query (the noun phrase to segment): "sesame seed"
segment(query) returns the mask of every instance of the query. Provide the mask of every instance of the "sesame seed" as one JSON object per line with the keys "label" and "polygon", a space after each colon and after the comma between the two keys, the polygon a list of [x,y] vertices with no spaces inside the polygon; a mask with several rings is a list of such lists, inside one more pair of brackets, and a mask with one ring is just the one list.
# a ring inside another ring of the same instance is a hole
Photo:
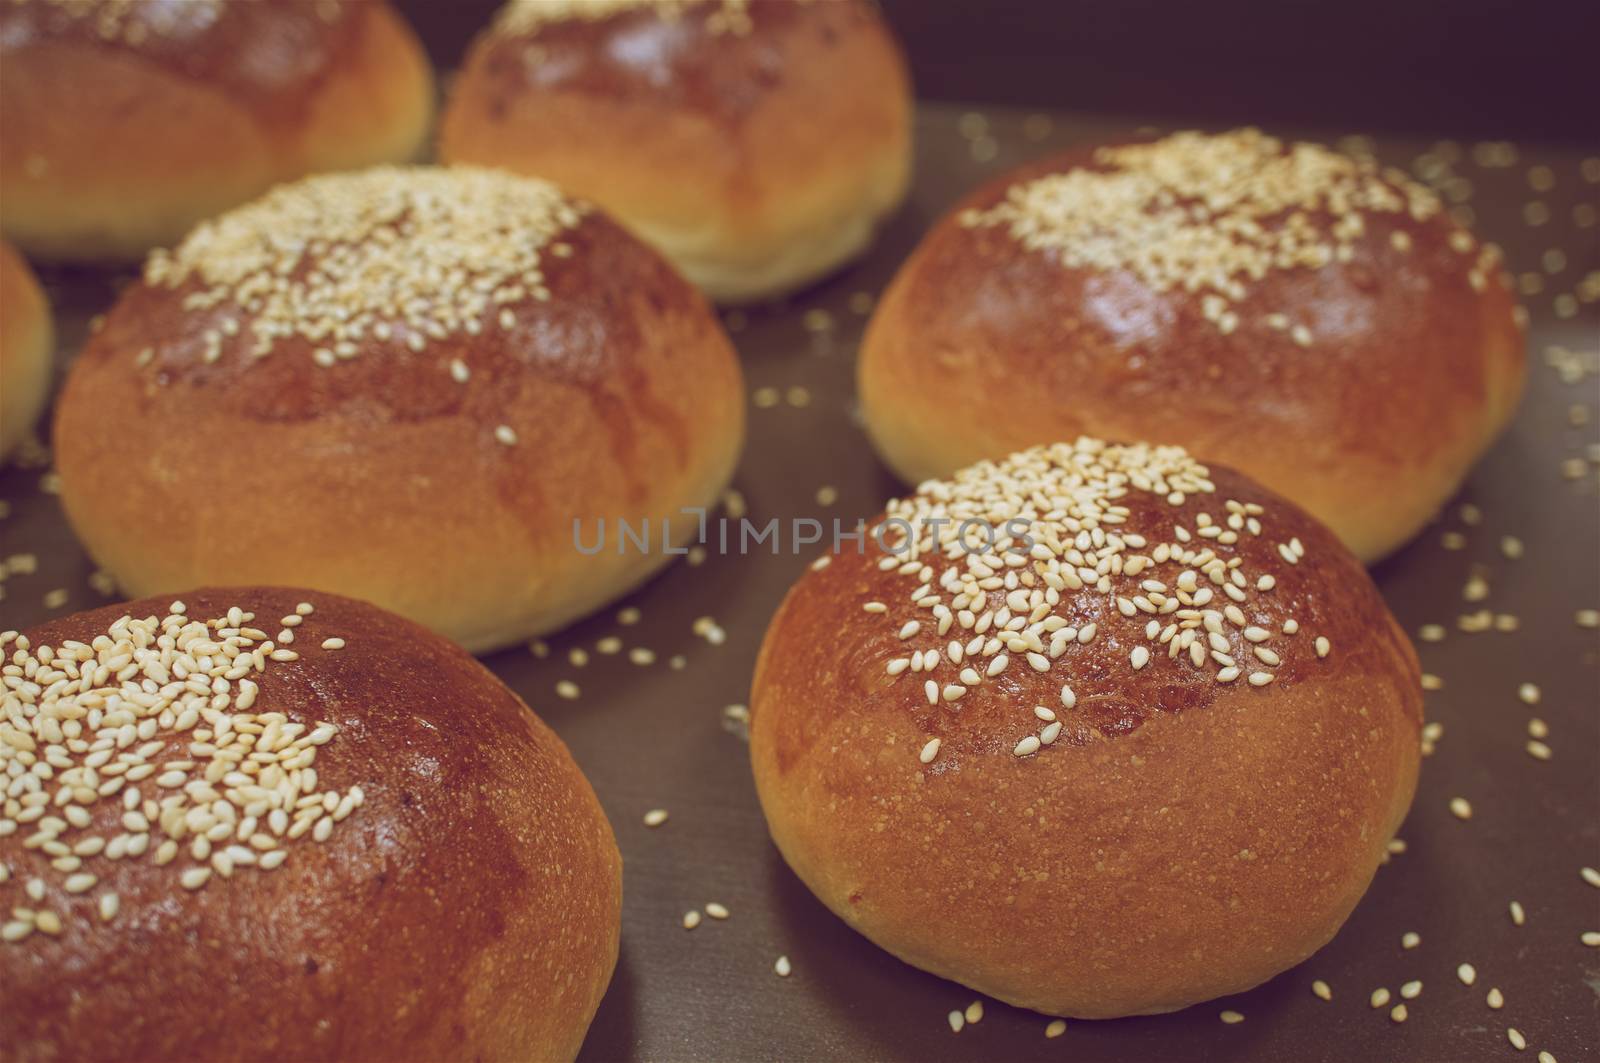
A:
{"label": "sesame seed", "polygon": [[1400,995],[1407,1000],[1414,999],[1420,995],[1424,984],[1419,980],[1412,980],[1403,984],[1400,990]]}
{"label": "sesame seed", "polygon": [[1408,1011],[1407,1007],[1403,1002],[1394,1006],[1390,1012],[1390,1019],[1396,1023],[1402,1023],[1406,1021],[1408,1017]]}
{"label": "sesame seed", "polygon": [[1489,1008],[1494,1010],[1498,1010],[1502,1008],[1504,1004],[1504,997],[1502,992],[1496,987],[1492,987],[1488,992],[1486,996],[1486,1003]]}
{"label": "sesame seed", "polygon": [[792,965],[787,955],[780,955],[775,962],[774,967],[775,972],[778,977],[785,978],[789,977],[792,972]]}
{"label": "sesame seed", "polygon": [[1038,736],[1030,735],[1018,742],[1013,751],[1015,756],[1019,758],[1029,756],[1037,752],[1042,745]]}
{"label": "sesame seed", "polygon": [[1065,1020],[1059,1019],[1055,1019],[1046,1024],[1045,1033],[1046,1038],[1053,1039],[1061,1036],[1067,1030],[1067,1024]]}
{"label": "sesame seed", "polygon": [[1468,986],[1473,985],[1476,979],[1476,969],[1469,963],[1461,963],[1457,969],[1457,976],[1463,985]]}
{"label": "sesame seed", "polygon": [[976,1024],[982,1020],[984,1012],[984,1007],[981,1000],[974,1000],[965,1010],[964,1016],[967,1024]]}
{"label": "sesame seed", "polygon": [[690,910],[684,914],[682,921],[682,925],[685,930],[693,930],[701,923],[701,913],[697,910]]}
{"label": "sesame seed", "polygon": [[1401,942],[1403,949],[1412,949],[1417,947],[1421,941],[1420,935],[1413,931],[1405,933],[1402,937]]}
{"label": "sesame seed", "polygon": [[706,915],[714,919],[725,920],[730,916],[729,910],[722,904],[715,902],[708,902],[704,908]]}
{"label": "sesame seed", "polygon": [[494,429],[494,436],[497,442],[507,446],[512,446],[516,444],[518,440],[517,434],[509,425],[501,424]]}
{"label": "sesame seed", "polygon": [[1233,1025],[1241,1023],[1245,1020],[1245,1016],[1241,1013],[1235,1010],[1225,1010],[1220,1013],[1219,1018],[1224,1024]]}
{"label": "sesame seed", "polygon": [[1522,1033],[1514,1027],[1511,1027],[1506,1029],[1506,1035],[1509,1042],[1515,1049],[1520,1051],[1526,1049],[1527,1045],[1526,1039]]}
{"label": "sesame seed", "polygon": [[1526,923],[1526,915],[1524,907],[1520,902],[1514,900],[1509,903],[1508,908],[1513,924],[1520,927]]}
{"label": "sesame seed", "polygon": [[1390,992],[1387,988],[1381,987],[1372,992],[1370,999],[1370,1006],[1374,1009],[1382,1008],[1390,1002],[1391,998]]}
{"label": "sesame seed", "polygon": [[470,371],[466,363],[459,358],[451,359],[449,366],[449,370],[452,377],[457,383],[466,383],[470,377]]}
{"label": "sesame seed", "polygon": [[924,764],[931,764],[937,756],[941,745],[941,740],[938,738],[932,738],[922,748],[919,755],[920,762]]}
{"label": "sesame seed", "polygon": [[950,1011],[947,1016],[947,1021],[950,1028],[953,1033],[959,1033],[965,1025],[965,1017],[963,1011]]}
{"label": "sesame seed", "polygon": [[1459,797],[1454,797],[1449,803],[1450,812],[1459,819],[1464,820],[1470,819],[1472,815],[1472,806],[1465,798]]}
{"label": "sesame seed", "polygon": [[473,168],[378,167],[357,172],[323,175],[280,186],[253,202],[198,226],[175,250],[152,252],[143,271],[146,284],[175,289],[191,283],[199,285],[187,304],[202,310],[222,306],[250,333],[254,355],[270,354],[280,340],[294,335],[317,344],[311,358],[326,371],[340,361],[340,350],[356,353],[355,340],[389,335],[418,351],[432,338],[479,332],[492,313],[496,319],[545,290],[543,248],[580,221],[584,210],[546,182]]}
{"label": "sesame seed", "polygon": [[1585,946],[1593,948],[1600,947],[1600,931],[1585,931],[1580,936],[1580,940]]}
{"label": "sesame seed", "polygon": [[1600,888],[1600,871],[1593,867],[1586,866],[1580,869],[1580,877],[1589,885],[1596,888]]}
{"label": "sesame seed", "polygon": [[323,641],[320,645],[323,650],[334,651],[344,648],[346,644],[344,638],[332,637]]}
{"label": "sesame seed", "polygon": [[652,828],[659,827],[667,821],[669,814],[668,810],[663,808],[656,808],[648,811],[644,814],[643,822],[646,827]]}
{"label": "sesame seed", "polygon": [[1518,690],[1518,698],[1527,705],[1537,705],[1541,699],[1541,692],[1538,686],[1530,682],[1526,682],[1521,684]]}
{"label": "sesame seed", "polygon": [[1331,642],[1325,637],[1319,636],[1315,641],[1315,649],[1316,653],[1319,658],[1326,658],[1331,650]]}
{"label": "sesame seed", "polygon": [[1319,998],[1325,1001],[1332,1001],[1332,992],[1331,988],[1327,982],[1320,979],[1312,981],[1312,992]]}
{"label": "sesame seed", "polygon": [[555,692],[557,696],[567,700],[573,700],[578,698],[581,692],[578,684],[569,680],[561,680],[556,683],[555,688]]}

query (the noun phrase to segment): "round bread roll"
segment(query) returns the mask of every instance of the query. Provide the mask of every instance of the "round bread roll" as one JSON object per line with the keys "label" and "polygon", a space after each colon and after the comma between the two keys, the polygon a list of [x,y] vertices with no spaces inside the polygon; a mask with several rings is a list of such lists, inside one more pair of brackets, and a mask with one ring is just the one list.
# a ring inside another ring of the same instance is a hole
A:
{"label": "round bread roll", "polygon": [[[685,507],[710,505],[728,481],[741,444],[744,398],[737,358],[704,298],[658,256],[600,213],[545,183],[487,170],[385,169],[307,179],[198,228],[177,250],[155,253],[74,362],[57,409],[54,440],[66,513],[91,555],[130,593],[144,595],[208,583],[289,583],[351,594],[426,624],[477,652],[559,627],[631,589],[671,558],[663,541],[684,542],[698,526]],[[649,539],[625,540],[620,521]]]}
{"label": "round bread roll", "polygon": [[1240,469],[1310,510],[1366,562],[1385,555],[1413,536],[1447,499],[1514,412],[1525,376],[1522,322],[1496,252],[1451,221],[1434,195],[1397,172],[1307,144],[1286,144],[1251,129],[1215,136],[1184,132],[1154,142],[1077,149],[1025,167],[968,197],[933,229],[886,291],[864,337],[858,384],[872,439],[893,469],[912,483],[1026,447],[1087,435],[1177,444]]}
{"label": "round bread roll", "polygon": [[547,178],[594,200],[667,255],[690,280],[719,302],[742,302],[777,295],[817,279],[864,250],[878,222],[904,198],[910,170],[911,92],[903,56],[875,7],[860,0],[513,0],[471,49],[441,121],[440,156],[445,162],[489,165]]}
{"label": "round bread roll", "polygon": [[9,244],[0,241],[0,460],[4,459],[32,430],[39,417],[48,391],[53,351],[53,328],[46,299],[31,269]]}
{"label": "round bread roll", "polygon": [[[231,588],[132,602],[54,620],[23,636],[5,631],[0,756],[8,786],[0,822],[1,1043],[9,1060],[539,1060],[574,1058],[616,964],[620,916],[620,858],[603,810],[563,744],[509,689],[463,651],[412,623],[350,598],[278,588]],[[29,766],[49,762],[56,774],[46,783]]]}
{"label": "round bread roll", "polygon": [[791,590],[768,630],[753,680],[751,746],[755,781],[773,838],[792,869],[836,915],[902,960],[1010,1003],[1054,1015],[1097,1018],[1166,1012],[1251,987],[1304,960],[1332,937],[1365,891],[1416,788],[1422,709],[1417,658],[1362,567],[1321,524],[1237,472],[1197,464],[1182,448],[1110,445],[1084,438],[979,464],[890,505],[873,532],[885,546],[823,558]]}
{"label": "round bread roll", "polygon": [[246,201],[275,184],[313,172],[354,168],[412,158],[424,144],[432,115],[434,91],[430,66],[415,36],[384,0],[22,0],[0,6],[0,228],[32,256],[61,260],[136,259],[153,246],[174,243],[197,222]]}

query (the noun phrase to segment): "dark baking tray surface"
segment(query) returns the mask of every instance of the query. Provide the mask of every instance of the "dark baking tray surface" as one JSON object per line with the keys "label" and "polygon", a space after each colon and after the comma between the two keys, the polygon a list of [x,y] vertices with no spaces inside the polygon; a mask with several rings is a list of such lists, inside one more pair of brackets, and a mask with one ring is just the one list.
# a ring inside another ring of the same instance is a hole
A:
{"label": "dark baking tray surface", "polygon": [[[1600,950],[1581,943],[1583,932],[1600,929],[1600,894],[1579,872],[1600,865],[1599,632],[1579,625],[1578,611],[1600,608],[1600,435],[1600,228],[1600,154],[1531,145],[1345,140],[1432,181],[1507,253],[1529,313],[1529,390],[1519,417],[1437,523],[1374,574],[1441,688],[1427,693],[1428,718],[1443,726],[1395,855],[1338,938],[1310,961],[1251,992],[1166,1017],[1071,1024],[1060,1038],[1045,1039],[1046,1017],[987,1001],[983,1021],[952,1034],[945,1015],[974,1001],[972,992],[905,966],[832,918],[786,868],[768,840],[752,786],[741,729],[725,707],[745,704],[754,656],[770,613],[810,557],[782,553],[681,560],[639,592],[530,650],[504,651],[487,662],[566,738],[611,816],[626,863],[622,959],[584,1050],[586,1060],[904,1059],[909,1060],[1486,1060],[1514,1057],[1508,1026],[1564,1063],[1600,1055]],[[918,165],[911,199],[864,262],[782,306],[724,314],[745,365],[751,401],[748,445],[734,485],[750,517],[855,522],[900,489],[868,449],[854,407],[854,355],[869,303],[932,220],[961,192],[1019,162],[1083,139],[1133,133],[1140,123],[926,105],[918,118]],[[45,464],[0,472],[0,557],[7,557],[0,627],[25,626],[105,601],[62,518]],[[63,366],[117,283],[102,274],[60,270],[44,277],[58,311]],[[1368,1004],[1371,992],[1422,981],[1404,1024]],[[717,900],[732,914],[684,931],[683,914]],[[1526,752],[1531,716],[1548,723],[1548,762]],[[671,812],[665,825],[647,829],[641,817],[658,806]],[[1488,589],[1481,601],[1463,597],[1475,573]],[[1471,801],[1470,821],[1451,814],[1453,797]],[[1479,972],[1470,989],[1455,974],[1464,961]],[[1522,683],[1541,688],[1537,706],[1519,698]],[[792,958],[790,978],[773,974],[780,953]],[[1332,986],[1331,1002],[1312,995],[1315,978]],[[1491,986],[1505,995],[1501,1011],[1485,1004]],[[1342,131],[1288,130],[1328,141]],[[1243,1023],[1219,1022],[1224,1008],[1243,1013]],[[577,698],[558,696],[560,682],[577,683]],[[1527,912],[1519,927],[1508,913],[1513,900]],[[1443,639],[1424,641],[1423,626],[1437,624]]]}

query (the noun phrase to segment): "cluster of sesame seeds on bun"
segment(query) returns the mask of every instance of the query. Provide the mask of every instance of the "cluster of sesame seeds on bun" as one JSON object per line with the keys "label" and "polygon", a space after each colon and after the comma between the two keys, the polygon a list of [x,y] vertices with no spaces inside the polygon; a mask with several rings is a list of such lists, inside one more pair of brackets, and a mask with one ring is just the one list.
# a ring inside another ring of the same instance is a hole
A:
{"label": "cluster of sesame seeds on bun", "polygon": [[[220,20],[226,8],[225,0],[189,0],[176,4],[151,3],[146,0],[40,0],[49,8],[69,19],[91,24],[96,35],[107,43],[118,43],[136,48],[152,39],[172,34],[181,27],[206,27]],[[337,0],[324,0],[325,4],[337,7]]]}
{"label": "cluster of sesame seeds on bun", "polygon": [[544,181],[474,168],[381,167],[355,173],[318,176],[277,188],[260,199],[198,227],[176,249],[155,251],[144,266],[145,283],[172,289],[188,286],[184,308],[220,315],[220,324],[205,335],[205,361],[216,361],[237,345],[243,357],[265,357],[280,339],[296,337],[311,345],[314,362],[327,368],[357,354],[363,341],[393,342],[421,352],[431,340],[514,326],[517,307],[551,299],[545,273],[549,259],[570,257],[573,248],[559,237],[577,225],[587,208]]}
{"label": "cluster of sesame seeds on bun", "polygon": [[535,34],[547,24],[577,20],[598,21],[638,10],[649,10],[664,21],[680,18],[689,8],[699,6],[714,7],[706,21],[707,28],[712,34],[728,33],[739,35],[747,34],[752,27],[748,0],[509,0],[496,17],[494,32],[502,36],[521,37]]}
{"label": "cluster of sesame seeds on bun", "polygon": [[[1082,593],[1102,594],[1121,616],[1142,628],[1143,639],[1131,649],[1125,667],[1137,673],[1161,656],[1212,676],[1217,683],[1266,687],[1291,652],[1322,660],[1333,650],[1327,638],[1297,639],[1301,626],[1292,616],[1270,631],[1245,612],[1253,599],[1273,594],[1279,573],[1249,570],[1235,547],[1247,538],[1272,542],[1278,571],[1300,564],[1306,549],[1297,537],[1274,542],[1261,504],[1218,498],[1208,470],[1179,446],[1116,445],[1082,437],[1074,443],[1039,447],[963,470],[950,480],[928,481],[911,497],[890,502],[882,528],[886,552],[878,568],[899,573],[911,586],[904,609],[869,601],[862,608],[891,626],[910,652],[886,661],[886,671],[896,682],[909,674],[921,680],[929,704],[958,706],[962,698],[1012,667],[1061,677],[1059,696],[1053,704],[1034,706],[1022,721],[1014,753],[1024,758],[1053,743],[1063,730],[1058,714],[1077,707],[1072,650],[1093,644],[1101,632],[1095,621],[1077,625],[1065,614]],[[1126,502],[1137,491],[1175,510],[1170,532],[1129,525],[1134,511]],[[924,765],[937,759],[940,742],[931,740],[917,751]],[[1216,498],[1216,512],[1191,513],[1187,503]]]}
{"label": "cluster of sesame seeds on bun", "polygon": [[[1425,222],[1443,209],[1437,195],[1398,170],[1381,170],[1373,163],[1309,143],[1288,144],[1249,128],[1218,135],[1184,131],[1152,142],[1096,149],[1092,167],[1077,168],[1013,185],[1001,202],[986,210],[967,210],[959,220],[968,227],[1002,226],[1027,249],[1053,252],[1066,267],[1131,272],[1157,292],[1180,290],[1201,295],[1205,317],[1226,335],[1239,327],[1238,307],[1255,283],[1275,271],[1318,268],[1351,260],[1372,216],[1389,215]],[[1268,324],[1308,347],[1312,337],[1277,313]],[[1476,248],[1469,234],[1456,231],[1457,251],[1467,254]],[[1403,253],[1411,249],[1410,235],[1397,230],[1391,246]]]}
{"label": "cluster of sesame seeds on bun", "polygon": [[[236,606],[210,621],[191,618],[177,601],[163,618],[124,616],[90,641],[35,646],[13,630],[0,634],[0,651],[7,651],[0,708],[0,779],[5,783],[0,838],[23,835],[21,845],[59,876],[66,894],[88,894],[99,884],[98,861],[147,861],[170,874],[173,887],[192,891],[249,869],[267,873],[283,865],[299,838],[323,843],[365,800],[359,785],[342,792],[320,787],[315,764],[319,748],[336,738],[339,728],[329,723],[301,724],[259,702],[261,674],[298,659],[294,634],[315,609],[306,602],[281,621],[277,639],[253,626],[255,615]],[[22,888],[27,898],[10,906],[0,931],[5,942],[23,941],[36,930],[52,936],[62,932],[61,914],[38,906],[45,898],[44,880],[0,860],[0,883]],[[93,899],[99,921],[115,919],[120,904],[117,893],[102,889]]]}

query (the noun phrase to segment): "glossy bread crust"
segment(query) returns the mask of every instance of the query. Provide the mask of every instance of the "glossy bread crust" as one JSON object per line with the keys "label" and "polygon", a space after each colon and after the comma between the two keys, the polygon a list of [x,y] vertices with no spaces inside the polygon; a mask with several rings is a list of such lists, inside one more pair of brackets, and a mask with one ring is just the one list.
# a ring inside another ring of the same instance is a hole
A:
{"label": "glossy bread crust", "polygon": [[78,6],[90,14],[68,17],[65,5],[29,0],[0,7],[0,227],[29,254],[51,260],[136,259],[152,246],[175,243],[197,222],[251,198],[274,184],[310,173],[406,160],[421,149],[432,117],[434,92],[431,69],[416,36],[385,0],[253,0],[249,3],[208,0],[174,4],[136,3],[112,19],[116,5],[99,0]]}
{"label": "glossy bread crust", "polygon": [[[295,722],[332,722],[340,728],[315,761],[324,787],[363,787],[366,801],[321,843],[308,836],[289,843],[291,858],[275,871],[240,870],[195,892],[179,888],[175,868],[155,866],[151,857],[93,861],[99,884],[121,897],[117,918],[101,922],[92,895],[68,895],[38,850],[24,850],[22,832],[0,839],[0,854],[12,872],[0,892],[5,908],[26,904],[61,912],[63,932],[0,945],[0,1043],[14,1060],[516,1060],[573,1058],[609,980],[619,950],[620,857],[601,806],[562,743],[510,690],[467,654],[418,626],[360,602],[310,591],[249,587],[184,593],[190,618],[220,617],[237,604],[270,628],[304,599],[316,605],[299,629],[299,661],[273,665],[260,675],[259,710],[284,712]],[[36,646],[95,638],[120,616],[166,615],[170,597],[112,606],[55,620],[26,633]],[[94,828],[113,831],[123,803],[100,801]],[[35,874],[47,884],[42,903],[23,898],[23,883]],[[332,634],[347,640],[337,652],[318,648]]]}
{"label": "glossy bread crust", "polygon": [[[841,553],[797,582],[773,620],[761,650],[751,697],[751,752],[757,788],[774,840],[790,866],[830,909],[861,933],[907,962],[1008,1002],[1054,1015],[1096,1018],[1163,1012],[1248,988],[1305,959],[1332,937],[1364,892],[1409,804],[1417,781],[1422,704],[1416,656],[1363,569],[1326,529],[1285,501],[1230,470],[1211,466],[1219,497],[1266,504],[1276,539],[1299,538],[1306,550],[1298,565],[1276,567],[1278,586],[1249,605],[1249,621],[1275,633],[1290,616],[1301,625],[1270,686],[1224,683],[1158,651],[1141,670],[1129,668],[1129,647],[1145,645],[1146,615],[1122,616],[1106,594],[1087,589],[1065,597],[1053,614],[1099,628],[1092,643],[1073,646],[1047,674],[1018,662],[955,701],[929,705],[920,674],[887,675],[885,662],[960,635],[897,637],[898,611],[916,581],[879,567],[880,554]],[[1175,517],[1217,511],[1215,498],[1192,498],[1176,510],[1134,493],[1129,524],[1158,542]],[[1033,705],[1055,709],[1061,736],[1028,757],[1015,755],[1016,743],[1039,726]],[[1269,566],[1275,545],[1246,537],[1236,551],[1250,571]],[[1229,626],[1232,653],[1248,660],[1248,644]],[[1062,682],[1076,690],[1076,708],[1062,710]],[[932,737],[942,742],[929,764],[918,755]],[[1310,650],[1318,636],[1330,640],[1326,659]],[[891,622],[863,606],[889,602]],[[955,681],[947,661],[935,678]]]}
{"label": "glossy bread crust", "polygon": [[719,3],[688,3],[672,18],[645,7],[598,19],[573,18],[539,23],[531,33],[484,32],[470,52],[442,119],[439,149],[442,161],[492,166],[546,178],[599,203],[662,251],[695,283],[718,301],[739,302],[776,294],[815,279],[864,248],[879,220],[902,201],[909,177],[911,95],[903,57],[879,14],[862,0],[751,0],[748,32],[714,29]]}
{"label": "glossy bread crust", "polygon": [[35,428],[49,389],[53,351],[53,326],[45,296],[31,269],[11,245],[0,241],[0,462]]}
{"label": "glossy bread crust", "polygon": [[[57,408],[54,437],[66,511],[91,555],[131,593],[146,594],[227,580],[305,585],[360,596],[438,630],[474,651],[485,651],[560,626],[629,590],[671,558],[658,545],[666,520],[679,544],[697,527],[682,508],[711,504],[730,477],[743,438],[744,397],[737,357],[703,298],[655,254],[597,211],[561,237],[573,249],[546,276],[551,298],[519,309],[516,327],[434,338],[422,351],[368,335],[353,356],[325,369],[313,360],[313,343],[297,335],[280,339],[268,358],[250,358],[250,321],[235,308],[183,309],[197,281],[172,289],[142,281],[129,287],[75,362]],[[650,521],[651,549],[619,549],[617,520]],[[206,362],[206,335],[221,333],[226,315],[238,319],[237,337],[219,360]],[[590,545],[605,520],[605,550],[580,554],[573,522]],[[472,367],[468,382],[451,378],[456,358]],[[496,439],[501,425],[517,433],[514,447]]]}
{"label": "glossy bread crust", "polygon": [[[887,463],[909,483],[945,475],[978,460],[1081,435],[1180,444],[1201,459],[1233,465],[1312,511],[1366,562],[1384,556],[1413,536],[1446,500],[1515,412],[1525,375],[1525,343],[1501,269],[1488,269],[1482,292],[1469,283],[1480,245],[1465,254],[1452,245],[1462,230],[1442,214],[1418,222],[1407,213],[1369,214],[1351,260],[1315,269],[1272,270],[1235,306],[1239,327],[1227,336],[1205,317],[1203,292],[1156,291],[1130,271],[1067,267],[1051,252],[1026,249],[1001,226],[963,225],[963,212],[995,206],[1015,183],[1096,166],[1090,146],[1030,164],[970,194],[932,229],[892,282],[868,326],[859,367],[859,388],[872,439]],[[1308,324],[1314,340],[1305,348],[1265,320],[1279,311]]]}

